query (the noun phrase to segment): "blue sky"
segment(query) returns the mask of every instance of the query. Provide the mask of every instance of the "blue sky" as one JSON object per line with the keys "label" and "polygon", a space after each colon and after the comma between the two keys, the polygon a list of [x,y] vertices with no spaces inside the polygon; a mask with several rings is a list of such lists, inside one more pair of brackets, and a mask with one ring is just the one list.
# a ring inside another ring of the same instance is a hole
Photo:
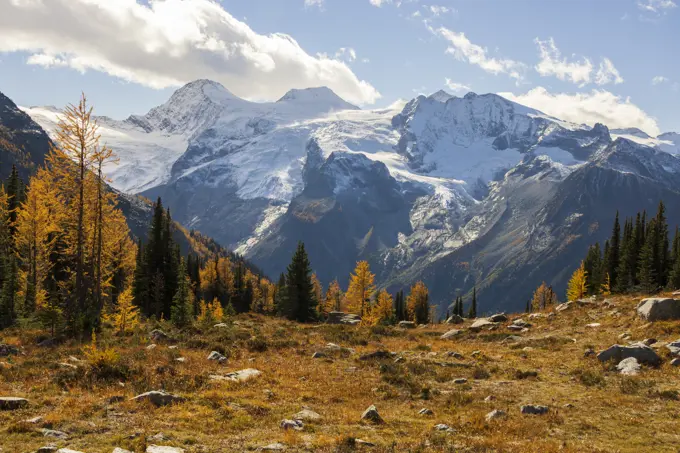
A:
{"label": "blue sky", "polygon": [[100,113],[121,119],[132,113],[142,113],[163,102],[180,84],[200,77],[218,80],[237,95],[259,101],[276,99],[291,88],[326,85],[348,100],[368,108],[444,89],[455,94],[495,92],[568,120],[592,124],[599,120],[613,127],[637,126],[652,134],[680,129],[680,9],[674,0],[229,0],[4,0],[0,6],[0,90],[22,105],[64,105],[85,91]]}

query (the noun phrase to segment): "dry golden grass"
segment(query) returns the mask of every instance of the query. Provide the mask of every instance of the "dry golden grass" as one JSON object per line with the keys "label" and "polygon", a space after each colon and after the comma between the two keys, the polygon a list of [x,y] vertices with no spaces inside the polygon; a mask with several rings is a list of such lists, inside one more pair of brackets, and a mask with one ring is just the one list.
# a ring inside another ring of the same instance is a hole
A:
{"label": "dry golden grass", "polygon": [[[162,342],[149,351],[146,334],[153,326],[126,338],[100,334],[100,347],[113,347],[121,359],[95,371],[85,362],[68,361],[71,355],[84,360],[81,344],[67,343],[51,350],[35,346],[37,332],[3,331],[2,341],[21,346],[25,354],[7,359],[0,366],[0,396],[25,396],[31,403],[28,409],[0,413],[0,446],[3,452],[30,452],[55,440],[44,438],[38,428],[48,427],[69,433],[69,438],[56,444],[89,453],[110,453],[116,446],[143,453],[147,437],[162,433],[169,439],[156,444],[180,446],[188,452],[219,452],[246,451],[275,442],[285,443],[289,451],[302,451],[519,452],[676,452],[680,443],[680,402],[675,391],[680,390],[680,369],[670,367],[666,348],[657,349],[665,363],[657,369],[644,368],[638,377],[622,377],[608,364],[601,365],[595,357],[584,357],[584,350],[591,347],[598,351],[616,343],[620,334],[628,331],[635,341],[651,337],[665,342],[680,338],[680,322],[646,324],[633,313],[638,298],[611,298],[615,307],[575,307],[550,319],[536,319],[521,343],[502,342],[511,332],[504,326],[495,331],[467,332],[454,340],[443,340],[438,337],[452,326],[439,325],[411,330],[299,324],[253,315],[240,315],[229,328],[206,327],[180,333],[163,324],[164,330],[176,339],[177,350]],[[188,398],[184,403],[162,408],[129,401],[134,395],[159,388]],[[282,431],[278,423],[301,410],[306,405],[323,416],[320,422],[306,423],[302,432]],[[212,382],[207,376],[253,367],[264,373],[248,383]],[[354,349],[356,353],[314,360],[310,356],[329,342]],[[406,360],[395,364],[393,359],[360,361],[359,355],[381,349],[399,353]],[[361,412],[374,403],[387,423],[377,426],[360,423]],[[521,404],[539,404],[551,407],[548,416],[520,415]],[[205,359],[212,349],[230,356],[226,366]],[[485,415],[495,408],[507,411],[507,418],[486,423]],[[374,448],[353,446],[353,437],[376,443]],[[452,435],[432,430],[440,422],[456,430]],[[37,426],[23,421],[38,415],[44,418]],[[462,353],[462,361],[446,356],[447,350]],[[418,416],[420,408],[432,409],[434,416]],[[454,378],[467,378],[467,384],[453,384]],[[599,328],[584,327],[593,322],[602,323]],[[114,396],[124,397],[121,402],[108,402]],[[62,362],[75,364],[78,369],[62,366]],[[526,376],[528,371],[538,371],[538,377]],[[483,401],[489,395],[496,397],[491,403]]]}

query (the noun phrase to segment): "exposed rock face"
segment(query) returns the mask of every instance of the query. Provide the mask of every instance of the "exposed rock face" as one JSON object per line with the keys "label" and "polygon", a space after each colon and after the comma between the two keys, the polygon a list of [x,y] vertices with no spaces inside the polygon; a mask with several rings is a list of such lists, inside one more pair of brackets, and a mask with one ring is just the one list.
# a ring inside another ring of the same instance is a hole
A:
{"label": "exposed rock face", "polygon": [[285,419],[280,422],[280,428],[286,430],[291,429],[295,430],[300,431],[304,429],[304,425],[302,421],[298,420],[291,420]]}
{"label": "exposed rock face", "polygon": [[597,356],[602,363],[612,359],[619,361],[631,357],[635,358],[640,363],[644,363],[649,365],[656,366],[661,363],[661,359],[653,349],[642,343],[635,343],[627,346],[624,346],[616,344],[605,350],[600,352]]}
{"label": "exposed rock face", "polygon": [[315,422],[321,420],[321,415],[314,411],[308,408],[303,408],[300,412],[296,413],[292,418],[294,420],[299,420],[309,422]]}
{"label": "exposed rock face", "polygon": [[649,298],[641,300],[637,308],[637,312],[640,317],[648,321],[673,320],[680,319],[680,300],[676,300],[671,298]]}
{"label": "exposed rock face", "polygon": [[361,420],[369,422],[375,424],[383,424],[384,422],[377,409],[375,405],[371,405],[364,411],[361,417]]}
{"label": "exposed rock face", "polygon": [[488,413],[485,418],[487,422],[497,419],[505,418],[507,415],[506,411],[496,409]]}
{"label": "exposed rock face", "polygon": [[456,329],[452,329],[443,334],[440,338],[443,339],[450,339],[455,337],[461,334],[462,332],[462,330]]}
{"label": "exposed rock face", "polygon": [[15,397],[0,397],[0,410],[6,410],[8,411],[20,409],[28,406],[29,403],[27,399],[23,398]]}
{"label": "exposed rock face", "polygon": [[208,355],[207,360],[213,361],[217,361],[219,363],[226,363],[228,359],[223,355],[217,351],[213,351]]}
{"label": "exposed rock face", "polygon": [[462,316],[457,315],[453,314],[455,315],[451,315],[446,321],[447,324],[460,324],[464,322],[464,318],[460,317]]}
{"label": "exposed rock face", "polygon": [[209,378],[213,380],[220,381],[245,382],[261,375],[261,371],[254,369],[245,369],[230,373],[223,376],[219,375],[210,375]]}
{"label": "exposed rock face", "polygon": [[475,321],[469,328],[470,330],[474,332],[478,332],[482,330],[484,328],[492,327],[496,325],[496,323],[491,321],[488,319],[484,318],[480,318]]}
{"label": "exposed rock face", "polygon": [[488,320],[488,321],[496,323],[499,322],[505,322],[509,319],[508,318],[504,313],[498,313],[500,314],[495,314],[489,317]]}
{"label": "exposed rock face", "polygon": [[167,405],[172,404],[184,402],[185,398],[175,395],[167,393],[163,391],[151,391],[135,396],[132,400],[139,401],[149,401],[154,405],[158,407]]}

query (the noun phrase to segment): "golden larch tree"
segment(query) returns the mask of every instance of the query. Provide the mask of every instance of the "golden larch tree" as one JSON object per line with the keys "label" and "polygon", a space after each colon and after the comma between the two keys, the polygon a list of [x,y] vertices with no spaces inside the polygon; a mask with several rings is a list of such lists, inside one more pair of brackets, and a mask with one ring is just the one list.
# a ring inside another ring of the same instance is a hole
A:
{"label": "golden larch tree", "polygon": [[329,285],[324,298],[324,302],[321,308],[322,314],[327,315],[333,311],[341,311],[341,303],[343,299],[343,294],[337,279],[334,279]]}
{"label": "golden larch tree", "polygon": [[[387,323],[395,320],[393,301],[392,297],[384,288],[377,293],[376,301],[370,307],[366,316],[362,319],[362,323],[369,325],[377,325]],[[367,321],[364,323],[364,318]]]}
{"label": "golden larch tree", "polygon": [[139,323],[139,313],[138,308],[133,303],[132,289],[130,286],[119,294],[114,311],[109,318],[109,320],[113,326],[115,331],[120,334],[124,334],[129,331],[132,331]]}
{"label": "golden larch tree", "polygon": [[407,298],[407,311],[410,319],[418,324],[427,324],[430,320],[429,292],[426,286],[422,281],[419,281],[411,287],[410,293]]}
{"label": "golden larch tree", "polygon": [[350,281],[346,296],[347,309],[351,312],[356,313],[363,317],[367,305],[370,303],[370,299],[375,291],[374,279],[375,275],[370,272],[368,261],[358,261],[354,273],[350,275]]}
{"label": "golden larch tree", "polygon": [[585,269],[583,260],[581,262],[579,268],[576,269],[568,283],[567,292],[567,300],[572,301],[580,299],[586,296],[587,292],[587,272]]}
{"label": "golden larch tree", "polygon": [[556,293],[552,289],[552,287],[548,286],[545,282],[541,282],[543,283],[535,290],[532,300],[531,305],[533,311],[538,311],[544,309],[549,306],[557,303],[557,297]]}

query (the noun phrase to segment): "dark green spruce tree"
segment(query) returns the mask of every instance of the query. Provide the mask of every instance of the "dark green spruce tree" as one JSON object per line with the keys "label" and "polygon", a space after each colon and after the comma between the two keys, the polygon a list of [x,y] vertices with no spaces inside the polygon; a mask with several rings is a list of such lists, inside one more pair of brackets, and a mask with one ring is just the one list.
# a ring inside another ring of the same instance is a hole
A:
{"label": "dark green spruce tree", "polygon": [[617,278],[617,270],[619,265],[620,249],[620,233],[619,214],[617,210],[610,240],[610,246],[607,267],[607,271],[609,275],[611,287],[616,287],[618,281]]}
{"label": "dark green spruce tree", "polygon": [[473,294],[471,303],[468,314],[468,318],[473,319],[477,318],[477,302],[476,291],[476,287],[473,287]]}
{"label": "dark green spruce tree", "polygon": [[311,277],[312,273],[309,260],[303,243],[300,241],[289,265],[287,269],[286,283],[287,293],[281,312],[286,318],[300,322],[306,322],[316,319],[317,315],[317,309]]}

